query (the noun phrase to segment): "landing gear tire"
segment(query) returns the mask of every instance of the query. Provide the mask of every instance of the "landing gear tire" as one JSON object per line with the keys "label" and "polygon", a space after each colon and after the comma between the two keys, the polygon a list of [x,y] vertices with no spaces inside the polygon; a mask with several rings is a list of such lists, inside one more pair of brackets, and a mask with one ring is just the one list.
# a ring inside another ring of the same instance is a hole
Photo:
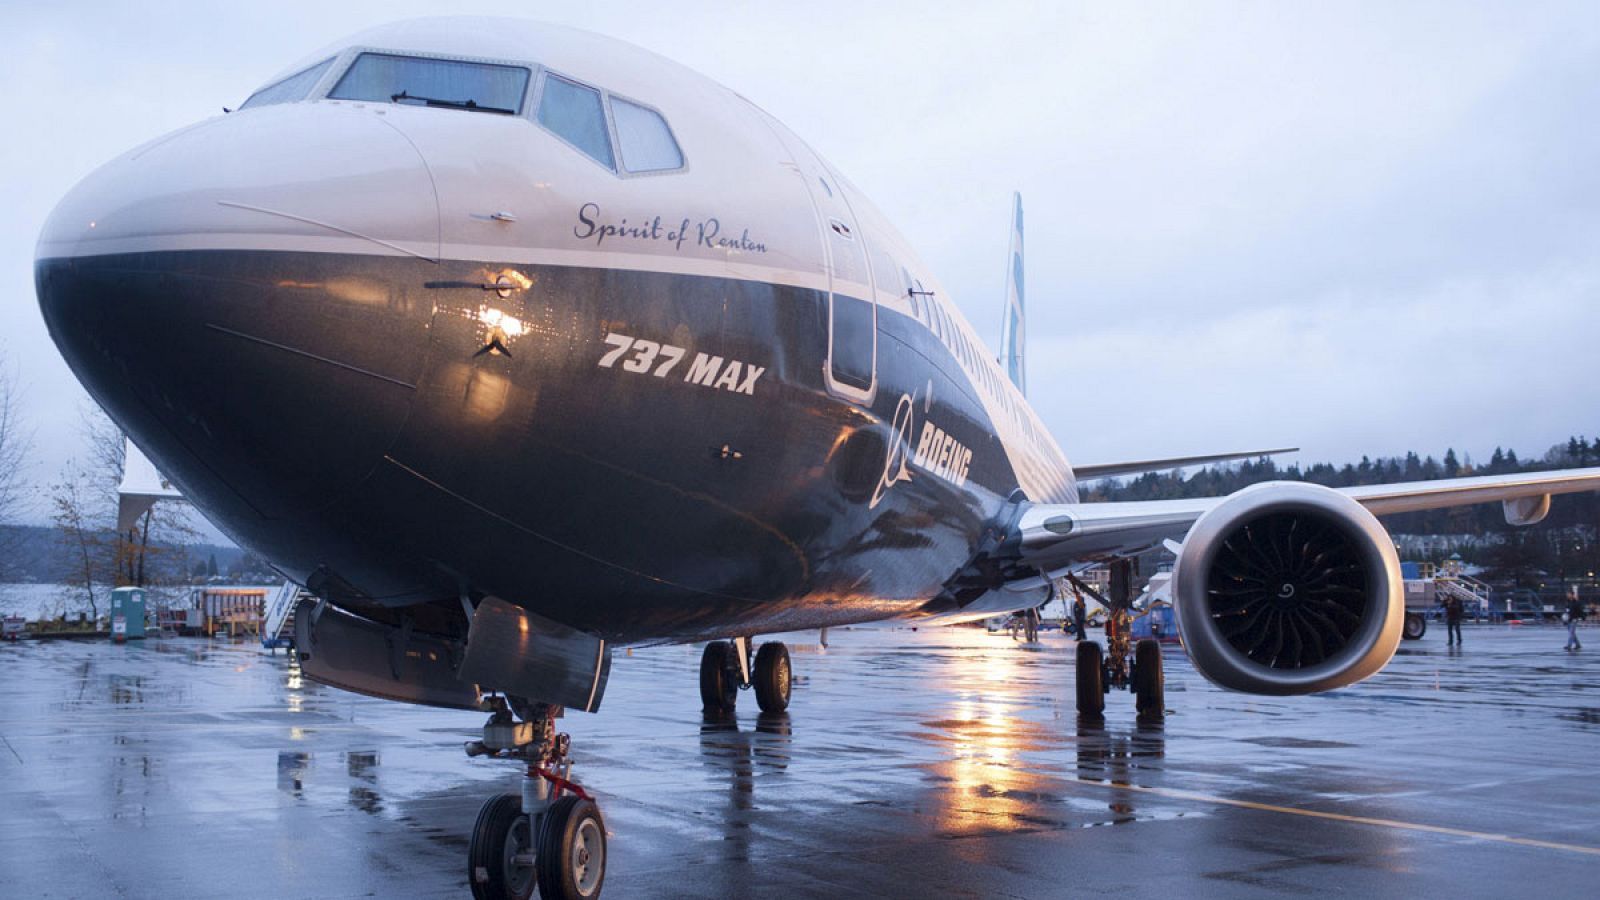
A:
{"label": "landing gear tire", "polygon": [[1426,631],[1426,620],[1421,614],[1409,612],[1405,614],[1402,636],[1407,640],[1417,640],[1423,637]]}
{"label": "landing gear tire", "polygon": [[792,673],[789,654],[785,645],[780,642],[763,643],[757,652],[754,670],[754,687],[760,710],[765,713],[777,713],[785,711],[789,703],[792,685]]}
{"label": "landing gear tire", "polygon": [[738,683],[733,673],[737,666],[737,660],[733,658],[733,645],[726,641],[714,641],[707,644],[703,652],[700,670],[700,690],[704,711],[713,714],[724,714],[732,712],[736,706]]}
{"label": "landing gear tire", "polygon": [[1076,648],[1076,691],[1077,709],[1081,718],[1098,719],[1103,717],[1105,702],[1103,657],[1100,643],[1093,641],[1080,641]]}
{"label": "landing gear tire", "polygon": [[516,794],[503,794],[490,800],[482,807],[471,836],[468,877],[473,897],[477,900],[525,900],[532,896],[536,881],[534,859],[534,837],[529,818],[522,813],[521,796]]}
{"label": "landing gear tire", "polygon": [[1141,719],[1154,719],[1164,717],[1164,679],[1162,655],[1159,641],[1144,638],[1136,644],[1133,676],[1137,716]]}
{"label": "landing gear tire", "polygon": [[591,801],[568,794],[556,800],[544,814],[535,866],[540,897],[544,900],[589,900],[599,897],[603,886],[606,860],[606,841],[604,824],[597,806]]}

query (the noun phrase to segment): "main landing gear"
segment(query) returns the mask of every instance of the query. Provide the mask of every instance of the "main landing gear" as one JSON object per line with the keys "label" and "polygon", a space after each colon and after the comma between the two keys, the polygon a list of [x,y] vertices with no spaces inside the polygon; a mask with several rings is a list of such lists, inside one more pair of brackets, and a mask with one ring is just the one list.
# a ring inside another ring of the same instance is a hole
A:
{"label": "main landing gear", "polygon": [[1112,564],[1110,600],[1073,578],[1074,587],[1092,595],[1107,608],[1105,652],[1097,641],[1079,641],[1076,650],[1076,705],[1081,718],[1091,720],[1103,719],[1106,695],[1112,688],[1129,690],[1134,694],[1137,716],[1142,722],[1164,719],[1164,675],[1160,643],[1153,639],[1131,640],[1132,610],[1132,561],[1122,560]]}
{"label": "main landing gear", "polygon": [[759,708],[765,713],[778,713],[787,710],[792,688],[792,672],[788,650],[782,642],[765,642],[751,661],[749,637],[742,637],[727,641],[714,641],[707,644],[703,652],[700,670],[700,690],[704,711],[716,715],[733,713],[740,688],[754,688]]}
{"label": "main landing gear", "polygon": [[543,900],[589,900],[600,896],[605,876],[606,838],[604,823],[593,797],[570,779],[570,736],[555,731],[555,719],[561,715],[560,707],[493,696],[490,700],[492,715],[484,727],[484,738],[466,745],[467,755],[514,760],[527,766],[521,792],[498,795],[482,807],[470,839],[468,877],[473,896],[479,900],[527,900],[536,889]]}

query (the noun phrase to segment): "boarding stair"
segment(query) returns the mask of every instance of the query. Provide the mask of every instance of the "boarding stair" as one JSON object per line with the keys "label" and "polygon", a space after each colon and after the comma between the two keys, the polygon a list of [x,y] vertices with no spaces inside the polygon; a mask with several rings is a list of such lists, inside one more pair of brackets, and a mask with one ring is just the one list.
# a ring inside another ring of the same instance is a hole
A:
{"label": "boarding stair", "polygon": [[272,651],[279,647],[288,648],[293,646],[293,628],[294,612],[302,600],[310,596],[300,585],[286,579],[284,583],[269,600],[264,612],[261,633],[262,646]]}
{"label": "boarding stair", "polygon": [[1487,615],[1490,609],[1489,601],[1492,594],[1490,586],[1479,580],[1463,574],[1438,574],[1434,580],[1436,598],[1441,604],[1448,597],[1457,597],[1462,603],[1463,609],[1470,615]]}

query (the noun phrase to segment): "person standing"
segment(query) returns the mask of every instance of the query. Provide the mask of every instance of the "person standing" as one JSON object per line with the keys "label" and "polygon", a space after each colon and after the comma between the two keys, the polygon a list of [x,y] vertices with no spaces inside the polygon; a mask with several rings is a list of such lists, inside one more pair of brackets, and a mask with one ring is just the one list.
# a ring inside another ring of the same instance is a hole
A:
{"label": "person standing", "polygon": [[1581,650],[1582,646],[1577,637],[1577,630],[1578,622],[1585,617],[1584,607],[1574,590],[1570,598],[1563,618],[1567,627],[1568,639],[1564,649],[1570,651]]}
{"label": "person standing", "polygon": [[1458,646],[1462,643],[1461,636],[1461,622],[1464,612],[1462,602],[1459,597],[1452,594],[1445,601],[1445,614],[1447,626],[1447,645],[1454,645]]}
{"label": "person standing", "polygon": [[1086,603],[1080,591],[1075,596],[1072,610],[1073,624],[1077,641],[1087,641],[1086,628],[1086,620],[1087,614]]}

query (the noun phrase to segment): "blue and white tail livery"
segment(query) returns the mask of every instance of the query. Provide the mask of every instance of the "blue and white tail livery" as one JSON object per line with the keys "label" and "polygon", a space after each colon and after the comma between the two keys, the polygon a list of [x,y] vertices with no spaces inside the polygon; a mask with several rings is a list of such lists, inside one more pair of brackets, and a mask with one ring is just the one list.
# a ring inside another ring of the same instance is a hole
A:
{"label": "blue and white tail livery", "polygon": [[1014,193],[1013,229],[1011,233],[1007,277],[1006,303],[1001,342],[1002,350],[1000,361],[1009,377],[1020,393],[1026,394],[1025,344],[1026,330],[1024,299],[1023,236],[1023,213],[1020,193]]}

